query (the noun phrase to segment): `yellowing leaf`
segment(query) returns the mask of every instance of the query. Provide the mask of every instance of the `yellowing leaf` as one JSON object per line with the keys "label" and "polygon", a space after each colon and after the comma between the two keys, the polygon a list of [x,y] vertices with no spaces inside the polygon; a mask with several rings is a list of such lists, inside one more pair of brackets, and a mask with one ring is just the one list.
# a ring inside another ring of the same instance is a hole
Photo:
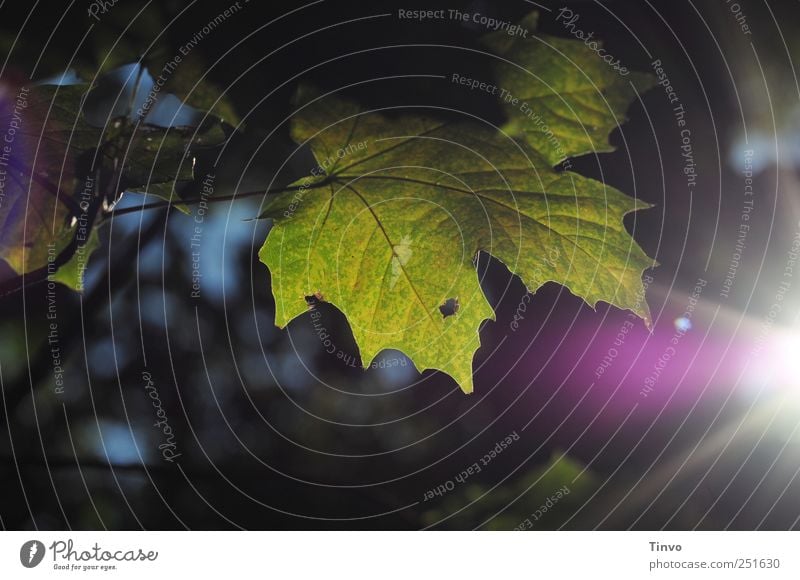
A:
{"label": "yellowing leaf", "polygon": [[[602,51],[602,42],[589,39],[589,43],[546,35],[538,35],[524,38],[499,31],[485,36],[483,42],[499,57],[494,64],[497,87],[503,88],[513,99],[502,100],[509,122],[504,128],[508,133],[523,135],[530,145],[554,165],[570,157],[614,150],[608,141],[609,134],[626,120],[625,113],[637,92],[650,88],[654,83],[653,77],[642,73],[617,70],[608,63],[610,54]],[[527,30],[536,30],[538,17],[534,11],[520,23]]]}
{"label": "yellowing leaf", "polygon": [[[361,111],[355,104],[332,96],[321,97],[304,87],[297,101],[303,104],[292,121],[293,138],[299,143],[309,143],[318,163],[311,176],[296,183],[297,190],[273,196],[263,216],[275,221],[259,256],[271,271],[277,324],[282,327],[307,310],[306,296],[316,295],[338,307],[348,318],[365,366],[384,348],[404,351],[420,370],[438,369],[450,374],[467,394],[473,390],[472,359],[479,345],[479,325],[495,316],[481,290],[473,261],[480,250],[500,260],[533,291],[549,280],[560,283],[593,305],[602,300],[649,318],[647,306],[637,299],[642,290],[641,273],[653,264],[625,230],[622,221],[624,214],[647,206],[602,183],[568,172],[555,172],[551,157],[478,123],[447,123],[416,115],[390,119],[378,113]],[[452,299],[456,306],[454,314],[445,317],[440,307]]]}

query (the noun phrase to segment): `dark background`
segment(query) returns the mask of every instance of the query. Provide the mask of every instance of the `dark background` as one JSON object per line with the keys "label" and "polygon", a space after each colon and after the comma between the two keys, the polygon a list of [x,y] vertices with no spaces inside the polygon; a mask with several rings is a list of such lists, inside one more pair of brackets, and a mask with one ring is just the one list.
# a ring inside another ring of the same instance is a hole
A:
{"label": "dark background", "polygon": [[[475,357],[475,394],[466,396],[449,377],[404,366],[364,371],[326,353],[306,315],[283,331],[274,328],[269,273],[256,257],[270,224],[246,219],[259,215],[260,196],[213,205],[204,236],[203,299],[191,300],[190,217],[163,210],[125,213],[103,225],[103,248],[93,257],[83,295],[59,288],[61,346],[67,354],[65,394],[54,395],[46,334],[45,289],[39,284],[0,299],[0,424],[0,523],[4,529],[258,529],[357,528],[514,529],[566,484],[571,491],[530,527],[585,529],[786,529],[799,527],[800,399],[792,371],[798,289],[793,287],[761,353],[752,349],[774,297],[797,226],[797,81],[793,64],[800,12],[796,3],[740,2],[753,34],[744,35],[726,3],[682,1],[541,3],[554,10],[567,5],[630,69],[648,71],[652,60],[661,59],[687,112],[700,181],[692,194],[686,188],[679,132],[663,89],[656,86],[630,107],[628,122],[611,136],[618,151],[573,160],[573,170],[604,181],[656,206],[626,217],[627,229],[658,263],[647,297],[655,322],[651,332],[638,320],[609,371],[595,381],[595,371],[629,314],[602,304],[595,310],[553,283],[536,292],[516,333],[509,326],[526,289],[501,264],[481,255],[485,291],[498,315],[481,330],[482,347]],[[358,83],[344,92],[365,107],[408,105],[448,106],[501,123],[502,111],[486,95],[415,75],[460,73],[490,79],[489,60],[459,47],[477,48],[482,30],[449,22],[416,23],[396,19],[397,8],[463,8],[514,22],[534,7],[524,1],[405,4],[326,0],[267,25],[302,3],[246,3],[196,48],[214,85],[223,88],[245,124],[221,156],[216,195],[258,191],[299,179],[314,165],[303,151],[278,175],[275,170],[293,150],[285,121],[299,79],[330,90]],[[96,21],[87,16],[87,2],[0,6],[5,63],[1,80],[10,86],[55,74],[80,61],[90,70],[120,36],[143,48],[163,32],[160,42],[182,46],[229,2],[121,2]],[[743,150],[754,149],[756,204],[742,260],[729,299],[719,297],[739,230],[743,184]],[[687,332],[648,398],[639,391],[668,344],[699,278],[708,281]],[[150,372],[183,455],[174,464],[161,459],[152,408],[141,375]],[[427,502],[424,493],[457,476],[514,431],[520,438],[466,482]],[[322,304],[323,322],[339,350],[358,355],[343,315]],[[568,34],[546,9],[541,11],[540,31],[561,36]],[[122,206],[139,205],[135,194],[125,194]],[[378,359],[407,361],[397,352]]]}

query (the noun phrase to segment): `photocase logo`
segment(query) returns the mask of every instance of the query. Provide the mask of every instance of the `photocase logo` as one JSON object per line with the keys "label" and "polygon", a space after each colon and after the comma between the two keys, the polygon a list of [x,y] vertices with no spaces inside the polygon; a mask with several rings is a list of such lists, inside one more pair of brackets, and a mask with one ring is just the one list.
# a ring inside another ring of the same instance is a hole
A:
{"label": "photocase logo", "polygon": [[20,550],[20,560],[22,565],[27,568],[33,568],[40,564],[45,555],[45,547],[42,542],[35,540],[29,540],[23,544]]}

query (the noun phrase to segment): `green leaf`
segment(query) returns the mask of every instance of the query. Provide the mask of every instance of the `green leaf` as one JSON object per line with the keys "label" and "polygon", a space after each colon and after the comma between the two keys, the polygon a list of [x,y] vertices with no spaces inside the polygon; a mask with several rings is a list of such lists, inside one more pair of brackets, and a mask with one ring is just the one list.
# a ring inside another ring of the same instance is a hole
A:
{"label": "green leaf", "polygon": [[[641,73],[615,70],[602,56],[615,61],[614,55],[604,52],[599,54],[591,48],[603,49],[602,41],[590,40],[591,47],[584,42],[541,34],[525,38],[498,31],[484,36],[483,43],[500,57],[494,63],[496,85],[518,101],[501,99],[509,121],[503,129],[512,134],[522,136],[553,165],[572,157],[589,153],[613,151],[608,139],[610,133],[626,120],[625,113],[637,92],[645,91],[654,85],[654,77]],[[534,11],[519,24],[531,31],[537,28],[538,16]]]}
{"label": "green leaf", "polygon": [[98,231],[96,229],[92,229],[86,240],[81,240],[81,244],[79,244],[69,261],[59,268],[53,274],[49,275],[49,279],[53,281],[59,282],[76,291],[82,291],[84,286],[84,274],[87,267],[89,259],[93,252],[99,248],[100,242]]}
{"label": "green leaf", "polygon": [[[89,256],[80,256],[98,247],[93,224],[104,201],[113,201],[121,191],[155,187],[157,194],[173,188],[175,181],[184,182],[193,179],[194,158],[191,153],[197,148],[217,144],[226,138],[220,124],[211,118],[199,128],[159,128],[146,125],[136,126],[126,119],[112,120],[105,131],[88,123],[82,113],[88,87],[84,85],[66,86],[35,86],[20,89],[20,97],[9,102],[0,113],[0,127],[11,140],[0,159],[0,257],[19,274],[26,274],[44,268],[49,278],[62,282],[74,289],[82,288],[81,275]],[[66,271],[56,276],[58,266]]]}
{"label": "green leaf", "polygon": [[[132,152],[128,154],[120,189],[136,193],[146,193],[173,203],[175,208],[184,213],[190,213],[188,206],[182,203],[184,191],[190,197],[195,197],[196,188],[192,188],[190,183],[195,177],[195,159],[194,155],[197,151],[219,145],[227,138],[220,122],[215,117],[206,117],[200,127],[175,127],[166,129],[147,126],[138,129],[130,140]],[[125,151],[117,151],[116,155],[124,155]]]}
{"label": "green leaf", "polygon": [[[338,307],[349,321],[365,367],[384,349],[398,349],[410,357],[419,370],[436,369],[449,373],[467,394],[473,390],[472,359],[479,346],[479,325],[495,316],[481,289],[473,261],[480,250],[500,260],[533,291],[548,281],[559,282],[594,306],[600,299],[648,318],[647,306],[640,299],[642,270],[654,264],[627,233],[621,220],[626,213],[648,206],[604,184],[573,173],[554,171],[551,159],[525,144],[511,139],[487,125],[472,123],[447,123],[420,116],[386,117],[378,113],[361,111],[355,104],[301,88],[297,101],[304,104],[292,119],[292,134],[297,143],[309,143],[319,165],[291,191],[272,197],[263,216],[275,221],[259,256],[271,271],[277,325],[282,327],[307,310],[306,296],[316,295]],[[445,317],[439,308],[453,298],[458,305],[454,314]]]}
{"label": "green leaf", "polygon": [[78,192],[86,187],[83,174],[79,170],[82,157],[99,143],[101,130],[85,125],[75,126],[75,118],[80,110],[85,87],[50,87],[20,88],[20,90],[3,112],[1,126],[10,141],[5,143],[3,161],[0,166],[0,256],[19,274],[27,273],[53,263],[55,259],[73,240],[76,225],[71,219],[81,214]]}

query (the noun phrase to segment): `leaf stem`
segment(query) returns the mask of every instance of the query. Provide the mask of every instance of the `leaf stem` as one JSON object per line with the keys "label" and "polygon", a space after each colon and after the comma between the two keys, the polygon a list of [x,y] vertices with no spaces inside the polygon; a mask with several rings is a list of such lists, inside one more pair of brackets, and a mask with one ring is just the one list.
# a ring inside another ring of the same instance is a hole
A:
{"label": "leaf stem", "polygon": [[203,202],[208,203],[216,203],[228,201],[233,201],[246,198],[258,196],[264,196],[292,191],[316,189],[329,184],[331,180],[327,179],[311,185],[293,185],[281,188],[252,191],[223,196],[201,197],[170,201],[155,202],[138,206],[134,206],[118,209],[114,209],[109,212],[110,219],[123,215],[131,213],[153,209],[169,208],[178,205],[191,205]]}

